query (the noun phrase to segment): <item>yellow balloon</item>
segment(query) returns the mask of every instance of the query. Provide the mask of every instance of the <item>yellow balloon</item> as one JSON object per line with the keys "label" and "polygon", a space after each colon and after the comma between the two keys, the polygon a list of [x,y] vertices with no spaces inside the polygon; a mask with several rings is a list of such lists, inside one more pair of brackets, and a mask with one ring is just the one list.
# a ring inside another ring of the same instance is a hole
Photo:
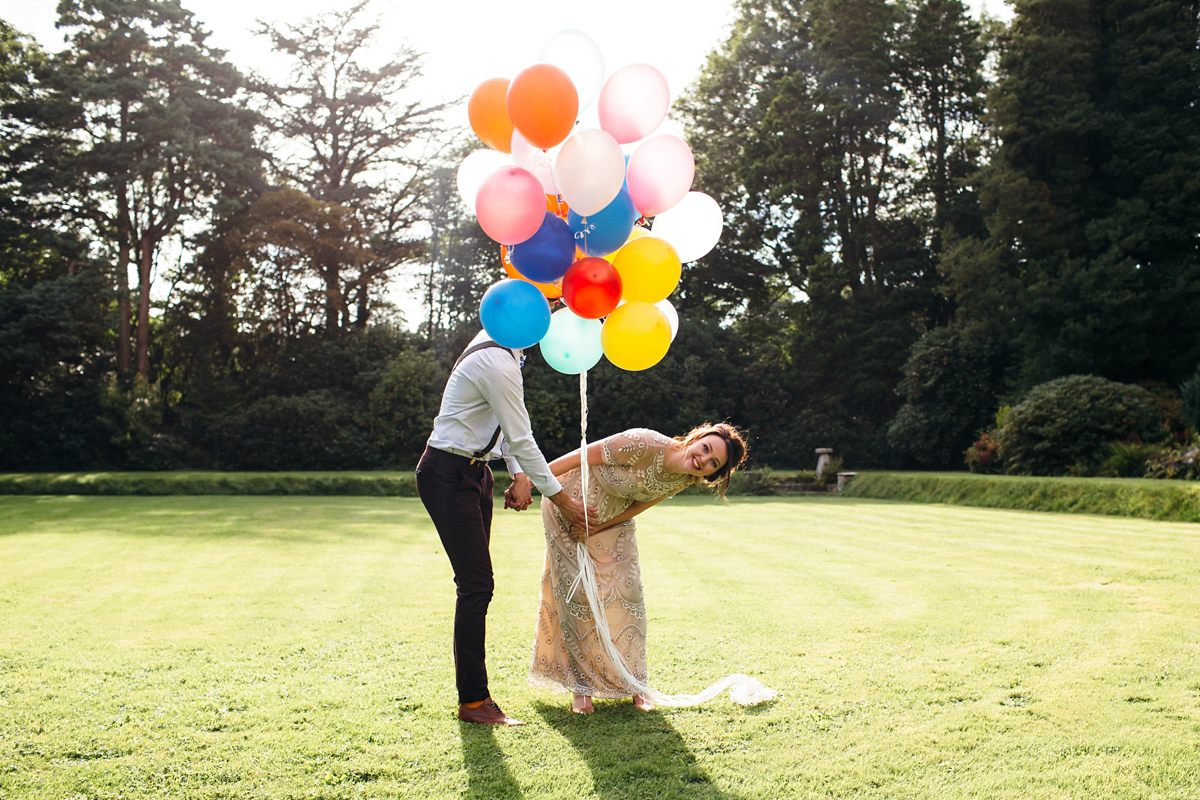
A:
{"label": "yellow balloon", "polygon": [[682,272],[681,262],[673,246],[661,238],[650,235],[636,238],[622,246],[611,259],[622,280],[623,297],[628,302],[640,301],[652,304],[665,299],[678,285]]}
{"label": "yellow balloon", "polygon": [[615,366],[628,371],[644,370],[658,363],[665,355],[671,343],[670,325],[665,315],[652,304],[634,300],[618,307],[606,318],[601,331],[601,341],[604,354]]}

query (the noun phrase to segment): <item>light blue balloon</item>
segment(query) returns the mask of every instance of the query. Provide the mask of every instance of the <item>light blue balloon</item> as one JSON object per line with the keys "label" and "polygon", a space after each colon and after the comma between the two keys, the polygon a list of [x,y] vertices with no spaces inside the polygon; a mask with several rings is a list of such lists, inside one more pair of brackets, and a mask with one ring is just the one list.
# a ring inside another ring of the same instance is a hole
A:
{"label": "light blue balloon", "polygon": [[549,327],[551,318],[549,303],[539,289],[529,282],[515,279],[504,279],[491,286],[485,293],[480,304],[480,318],[483,328],[493,340],[505,347],[514,348],[530,347],[540,341],[545,335]]}
{"label": "light blue balloon", "polygon": [[565,374],[579,374],[595,366],[603,355],[601,336],[602,323],[599,319],[583,319],[565,307],[554,312],[550,320],[549,328],[540,343],[540,352],[545,361],[554,369]]}

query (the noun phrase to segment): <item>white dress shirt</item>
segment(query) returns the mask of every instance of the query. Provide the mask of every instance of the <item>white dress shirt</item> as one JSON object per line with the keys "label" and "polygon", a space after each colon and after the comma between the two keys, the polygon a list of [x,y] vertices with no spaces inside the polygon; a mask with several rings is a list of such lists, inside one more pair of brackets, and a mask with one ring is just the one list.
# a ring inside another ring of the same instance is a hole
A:
{"label": "white dress shirt", "polygon": [[[486,460],[501,456],[512,475],[524,472],[544,496],[556,495],[562,487],[551,471],[534,438],[528,413],[524,403],[519,350],[492,347],[473,352],[453,370],[447,382],[428,445],[433,448],[470,456],[487,446],[498,424],[502,430],[498,454],[495,448],[481,457]],[[471,342],[470,347],[492,339],[482,330]]]}

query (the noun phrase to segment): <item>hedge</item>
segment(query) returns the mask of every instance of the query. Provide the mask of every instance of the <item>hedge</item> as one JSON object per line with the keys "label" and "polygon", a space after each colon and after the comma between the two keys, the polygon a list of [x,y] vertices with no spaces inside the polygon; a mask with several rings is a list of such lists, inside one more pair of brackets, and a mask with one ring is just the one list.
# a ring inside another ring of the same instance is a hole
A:
{"label": "hedge", "polygon": [[1137,479],[1011,476],[962,473],[927,473],[861,472],[847,484],[841,496],[927,503],[939,503],[1019,510],[1083,513],[1136,517],[1167,521],[1200,522],[1200,483],[1195,482]]}

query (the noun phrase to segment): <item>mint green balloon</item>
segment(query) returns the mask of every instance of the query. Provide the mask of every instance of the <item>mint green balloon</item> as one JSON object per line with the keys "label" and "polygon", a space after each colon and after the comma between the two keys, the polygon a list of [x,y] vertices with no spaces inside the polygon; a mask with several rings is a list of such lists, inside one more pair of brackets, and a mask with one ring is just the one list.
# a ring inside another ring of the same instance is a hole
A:
{"label": "mint green balloon", "polygon": [[580,317],[567,308],[562,308],[552,314],[548,331],[539,343],[543,359],[554,369],[565,374],[579,374],[595,366],[603,355],[601,338],[602,322],[597,319],[587,319]]}

